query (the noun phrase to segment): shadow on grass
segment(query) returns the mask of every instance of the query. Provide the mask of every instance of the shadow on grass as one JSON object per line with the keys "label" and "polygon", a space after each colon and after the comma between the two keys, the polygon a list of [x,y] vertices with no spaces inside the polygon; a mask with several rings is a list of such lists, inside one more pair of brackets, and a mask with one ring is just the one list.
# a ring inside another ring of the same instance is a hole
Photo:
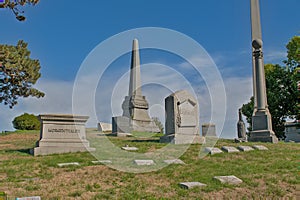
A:
{"label": "shadow on grass", "polygon": [[155,143],[159,143],[160,140],[158,139],[133,139],[135,140],[131,140],[131,142],[144,142]]}
{"label": "shadow on grass", "polygon": [[26,149],[15,149],[5,150],[6,153],[21,153],[25,154],[32,155],[31,153],[31,149],[33,148],[30,148]]}

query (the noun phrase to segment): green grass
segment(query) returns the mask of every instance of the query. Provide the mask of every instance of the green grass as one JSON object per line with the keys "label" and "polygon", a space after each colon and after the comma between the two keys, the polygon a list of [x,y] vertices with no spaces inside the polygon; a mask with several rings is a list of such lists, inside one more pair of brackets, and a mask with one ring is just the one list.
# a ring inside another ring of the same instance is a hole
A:
{"label": "green grass", "polygon": [[[97,159],[88,152],[50,155],[34,157],[28,153],[28,149],[33,148],[39,137],[37,132],[31,132],[25,131],[0,136],[0,146],[4,145],[0,150],[0,191],[7,193],[10,197],[33,196],[37,195],[45,199],[72,199],[76,198],[85,199],[211,199],[215,198],[234,199],[245,199],[286,198],[296,199],[296,186],[300,184],[299,169],[299,143],[285,143],[281,142],[277,144],[261,143],[248,143],[243,145],[263,144],[270,149],[267,151],[256,151],[234,153],[230,154],[226,153],[209,156],[199,159],[199,153],[202,145],[191,145],[188,149],[180,158],[187,165],[170,165],[159,170],[151,172],[138,174],[119,171],[104,165],[95,165],[90,162]],[[124,138],[108,137],[109,141],[119,148],[125,145],[139,147],[138,154],[155,151],[163,148],[167,145],[159,143],[159,135],[154,135],[147,139],[143,137],[145,133],[137,133],[136,137]],[[219,175],[234,175],[243,180],[242,184],[236,186],[221,184],[212,178]],[[177,184],[188,181],[197,181],[207,184],[207,187],[188,190],[182,188]],[[240,145],[228,140],[219,140],[216,146],[220,147],[224,145],[235,146]],[[69,166],[60,168],[56,164],[64,162],[79,162],[81,166]]]}

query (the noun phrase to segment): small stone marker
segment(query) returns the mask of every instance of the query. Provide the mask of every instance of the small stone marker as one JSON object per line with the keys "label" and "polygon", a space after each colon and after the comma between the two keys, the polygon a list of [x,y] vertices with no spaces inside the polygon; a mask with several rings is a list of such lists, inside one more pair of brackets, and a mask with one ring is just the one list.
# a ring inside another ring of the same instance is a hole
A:
{"label": "small stone marker", "polygon": [[261,150],[268,150],[268,148],[262,145],[254,145],[252,146],[254,149]]}
{"label": "small stone marker", "polygon": [[186,189],[191,189],[195,187],[203,187],[207,185],[199,182],[183,182],[179,184],[180,186]]}
{"label": "small stone marker", "polygon": [[99,160],[95,161],[92,161],[93,164],[110,164],[113,162],[110,160]]}
{"label": "small stone marker", "polygon": [[140,166],[149,165],[155,165],[154,161],[152,160],[134,160],[134,162],[135,164]]}
{"label": "small stone marker", "polygon": [[112,130],[112,124],[108,123],[100,122],[97,124],[97,127],[98,131],[103,132],[111,132]]}
{"label": "small stone marker", "polygon": [[16,200],[41,200],[41,197],[39,196],[34,196],[32,197],[26,197],[16,198]]}
{"label": "small stone marker", "polygon": [[252,147],[248,146],[238,146],[237,148],[241,151],[245,152],[254,150]]}
{"label": "small stone marker", "polygon": [[216,179],[220,181],[222,183],[224,183],[236,185],[242,183],[243,181],[235,176],[233,175],[229,175],[231,176],[215,176],[214,179]]}
{"label": "small stone marker", "polygon": [[239,150],[237,148],[229,146],[223,146],[221,149],[226,152],[228,153],[232,153],[239,152]]}
{"label": "small stone marker", "polygon": [[165,163],[170,164],[185,164],[182,160],[178,159],[173,159],[171,160],[164,160]]}
{"label": "small stone marker", "polygon": [[77,166],[81,165],[77,162],[72,162],[70,163],[58,163],[57,165],[60,167],[68,166],[73,165]]}
{"label": "small stone marker", "polygon": [[119,137],[132,137],[134,136],[130,133],[125,133],[120,132],[116,133],[116,136]]}
{"label": "small stone marker", "polygon": [[219,149],[220,148],[212,147],[206,147],[204,151],[207,152],[212,155],[220,153],[222,153],[224,152]]}
{"label": "small stone marker", "polygon": [[139,149],[136,147],[132,147],[126,146],[121,148],[124,150],[131,151],[136,151]]}

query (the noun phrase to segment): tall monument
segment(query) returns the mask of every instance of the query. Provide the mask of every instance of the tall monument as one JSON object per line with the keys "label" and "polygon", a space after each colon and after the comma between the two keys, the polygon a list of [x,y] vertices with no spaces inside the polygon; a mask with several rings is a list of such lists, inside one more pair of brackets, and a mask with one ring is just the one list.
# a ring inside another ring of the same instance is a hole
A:
{"label": "tall monument", "polygon": [[141,85],[140,60],[138,40],[134,38],[132,49],[131,65],[130,72],[130,79],[128,96],[126,96],[124,101],[122,105],[123,112],[123,116],[129,118],[131,130],[135,131],[144,132],[160,132],[160,130],[153,120],[149,117],[148,112],[148,103],[146,99],[142,94]]}
{"label": "tall monument", "polygon": [[249,137],[249,141],[258,142],[268,142],[277,143],[278,140],[274,133],[272,129],[271,115],[268,109],[267,102],[266,88],[265,79],[264,65],[263,56],[263,46],[261,28],[260,17],[259,0],[251,0],[251,11],[252,33],[253,67],[253,82],[254,104],[254,112],[252,118],[252,131]]}

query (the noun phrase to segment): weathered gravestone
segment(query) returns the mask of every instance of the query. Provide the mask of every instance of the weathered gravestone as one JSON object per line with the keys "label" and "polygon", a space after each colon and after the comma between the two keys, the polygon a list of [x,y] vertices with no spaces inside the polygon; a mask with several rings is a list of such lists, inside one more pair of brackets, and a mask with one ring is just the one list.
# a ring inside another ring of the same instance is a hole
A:
{"label": "weathered gravestone", "polygon": [[224,184],[225,183],[235,185],[243,183],[243,181],[235,176],[233,175],[229,175],[231,176],[216,176],[213,178],[219,181]]}
{"label": "weathered gravestone", "polygon": [[199,133],[199,123],[198,104],[196,99],[188,91],[184,90],[180,90],[172,94],[165,99],[165,106],[166,116],[165,127],[166,133],[165,131],[165,136],[161,137],[160,142],[164,142],[178,144],[202,143],[203,141]]}
{"label": "weathered gravestone", "polygon": [[211,123],[206,123],[202,125],[202,136],[205,137],[217,137],[216,132],[216,128],[215,124]]}
{"label": "weathered gravestone", "polygon": [[130,133],[132,130],[130,124],[130,118],[129,118],[125,116],[116,116],[118,117],[113,117],[112,120],[112,133],[116,134],[121,133],[126,133],[124,134],[123,134],[123,136],[127,136],[125,134],[130,134]]}
{"label": "weathered gravestone", "polygon": [[111,132],[112,130],[112,124],[108,123],[100,122],[97,124],[97,127],[98,131],[103,132]]}
{"label": "weathered gravestone", "polygon": [[182,188],[187,189],[191,189],[197,187],[204,187],[208,185],[198,182],[182,182],[179,184]]}
{"label": "weathered gravestone", "polygon": [[237,128],[238,138],[234,140],[236,141],[234,142],[247,142],[247,140],[246,129],[245,124],[242,118],[242,109],[239,109],[239,119],[237,123]]}
{"label": "weathered gravestone", "polygon": [[88,151],[92,151],[96,149],[89,147],[89,142],[86,138],[85,125],[86,122],[89,117],[87,116],[71,115],[53,114],[44,114],[39,116],[39,120],[41,121],[41,125],[40,138],[32,152],[34,156],[51,154],[58,153],[81,152]]}
{"label": "weathered gravestone", "polygon": [[290,122],[285,124],[285,133],[286,139],[285,137],[285,142],[295,142],[299,143],[300,141],[300,124],[298,123],[294,123],[294,122],[292,123]]}

